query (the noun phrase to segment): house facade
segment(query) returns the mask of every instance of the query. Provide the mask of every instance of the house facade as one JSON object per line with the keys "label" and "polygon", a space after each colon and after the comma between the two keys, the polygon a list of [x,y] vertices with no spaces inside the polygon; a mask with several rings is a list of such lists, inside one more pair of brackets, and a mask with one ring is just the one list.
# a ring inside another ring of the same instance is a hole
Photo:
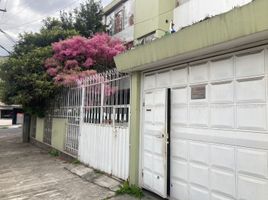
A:
{"label": "house facade", "polygon": [[108,34],[112,36],[120,39],[125,42],[125,44],[131,48],[133,46],[134,38],[134,0],[115,0],[117,1],[113,1],[108,5],[104,8],[104,13],[103,22],[106,26],[106,30]]}
{"label": "house facade", "polygon": [[117,69],[121,72],[131,73],[130,141],[130,182],[136,184],[165,198],[181,200],[189,199],[194,200],[243,200],[265,200],[268,196],[268,98],[267,94],[268,56],[268,4],[267,0],[243,1],[223,1],[207,4],[190,1],[179,1],[178,6],[173,11],[173,17],[177,32],[120,55],[115,58]]}
{"label": "house facade", "polygon": [[[61,104],[54,107],[45,118],[31,117],[31,141],[41,143],[70,155],[90,166],[144,188],[164,198],[179,200],[266,200],[268,195],[268,38],[268,0],[207,1],[187,0],[131,0],[126,1],[115,0],[104,9],[105,16],[104,21],[110,34],[123,40],[128,44],[135,45],[134,49],[115,57],[117,69],[86,80],[78,86],[64,91],[60,99]],[[167,34],[173,21],[176,34]]]}

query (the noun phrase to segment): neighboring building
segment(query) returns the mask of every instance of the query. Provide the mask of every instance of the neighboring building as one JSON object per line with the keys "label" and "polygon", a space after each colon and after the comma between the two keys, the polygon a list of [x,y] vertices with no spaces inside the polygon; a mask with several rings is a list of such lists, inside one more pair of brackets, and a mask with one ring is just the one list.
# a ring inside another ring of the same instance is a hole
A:
{"label": "neighboring building", "polygon": [[[5,125],[16,124],[17,122],[17,118],[21,118],[21,112],[22,114],[21,106],[17,105],[7,105],[3,103],[0,100],[0,125]],[[8,57],[0,57],[0,63],[4,61]],[[19,119],[19,123],[22,123],[22,121],[23,120]],[[18,116],[16,115],[19,114]]]}
{"label": "neighboring building", "polygon": [[[266,200],[268,196],[268,55],[268,0],[240,1],[205,1],[189,0],[179,2],[178,6],[174,11],[174,21],[177,28],[182,30],[120,55],[115,58],[116,66],[119,71],[131,74],[130,143],[130,183],[136,184],[165,198],[180,200]],[[153,1],[141,1],[136,1],[136,13],[153,16],[150,11],[154,9],[152,5],[145,10],[141,6]],[[140,28],[134,28],[135,38],[139,38],[151,31],[146,28],[151,26],[152,20]],[[135,24],[142,24],[142,20],[135,16]],[[159,26],[154,22],[155,27]]]}
{"label": "neighboring building", "polygon": [[122,39],[130,47],[150,42],[156,39],[161,37],[169,32],[170,23],[173,18],[173,9],[175,8],[176,2],[175,0],[114,0],[108,5],[104,8],[104,23],[107,27],[107,32],[113,36]]}
{"label": "neighboring building", "polygon": [[109,35],[113,36],[120,39],[125,42],[125,43],[130,49],[133,45],[134,37],[134,0],[114,0],[108,5],[104,8],[104,24],[105,24],[107,28],[106,29]]}

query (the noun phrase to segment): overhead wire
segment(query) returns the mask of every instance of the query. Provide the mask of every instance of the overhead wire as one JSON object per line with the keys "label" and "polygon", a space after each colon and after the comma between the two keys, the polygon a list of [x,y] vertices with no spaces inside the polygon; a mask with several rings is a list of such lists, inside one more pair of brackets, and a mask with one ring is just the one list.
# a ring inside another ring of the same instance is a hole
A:
{"label": "overhead wire", "polygon": [[5,48],[5,47],[0,44],[0,48],[1,48],[7,52],[9,54],[11,54],[11,52]]}
{"label": "overhead wire", "polygon": [[16,43],[16,42],[12,37],[12,36],[7,33],[0,28],[0,32],[4,34],[8,40],[14,43]]}

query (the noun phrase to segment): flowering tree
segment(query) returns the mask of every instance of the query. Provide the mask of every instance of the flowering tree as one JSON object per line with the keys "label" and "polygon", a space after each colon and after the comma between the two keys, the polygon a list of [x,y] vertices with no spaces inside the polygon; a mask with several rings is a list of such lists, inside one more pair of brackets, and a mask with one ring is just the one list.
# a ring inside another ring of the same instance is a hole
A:
{"label": "flowering tree", "polygon": [[112,58],[125,50],[125,48],[123,44],[120,40],[112,38],[106,34],[102,33],[101,34],[97,34],[91,38],[87,38],[78,36],[52,44],[52,47],[54,54],[51,58],[48,58],[45,62],[45,67],[48,74],[53,78],[55,83],[59,85],[68,85],[87,76],[103,71],[110,68],[116,67]]}

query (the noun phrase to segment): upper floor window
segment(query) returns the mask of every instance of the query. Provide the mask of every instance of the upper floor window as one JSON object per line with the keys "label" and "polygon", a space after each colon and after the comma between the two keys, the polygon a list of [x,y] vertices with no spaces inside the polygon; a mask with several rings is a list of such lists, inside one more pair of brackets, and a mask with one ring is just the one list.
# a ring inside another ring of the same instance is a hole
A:
{"label": "upper floor window", "polygon": [[116,33],[121,32],[124,28],[124,10],[122,10],[118,11],[115,15],[115,20],[114,33]]}

